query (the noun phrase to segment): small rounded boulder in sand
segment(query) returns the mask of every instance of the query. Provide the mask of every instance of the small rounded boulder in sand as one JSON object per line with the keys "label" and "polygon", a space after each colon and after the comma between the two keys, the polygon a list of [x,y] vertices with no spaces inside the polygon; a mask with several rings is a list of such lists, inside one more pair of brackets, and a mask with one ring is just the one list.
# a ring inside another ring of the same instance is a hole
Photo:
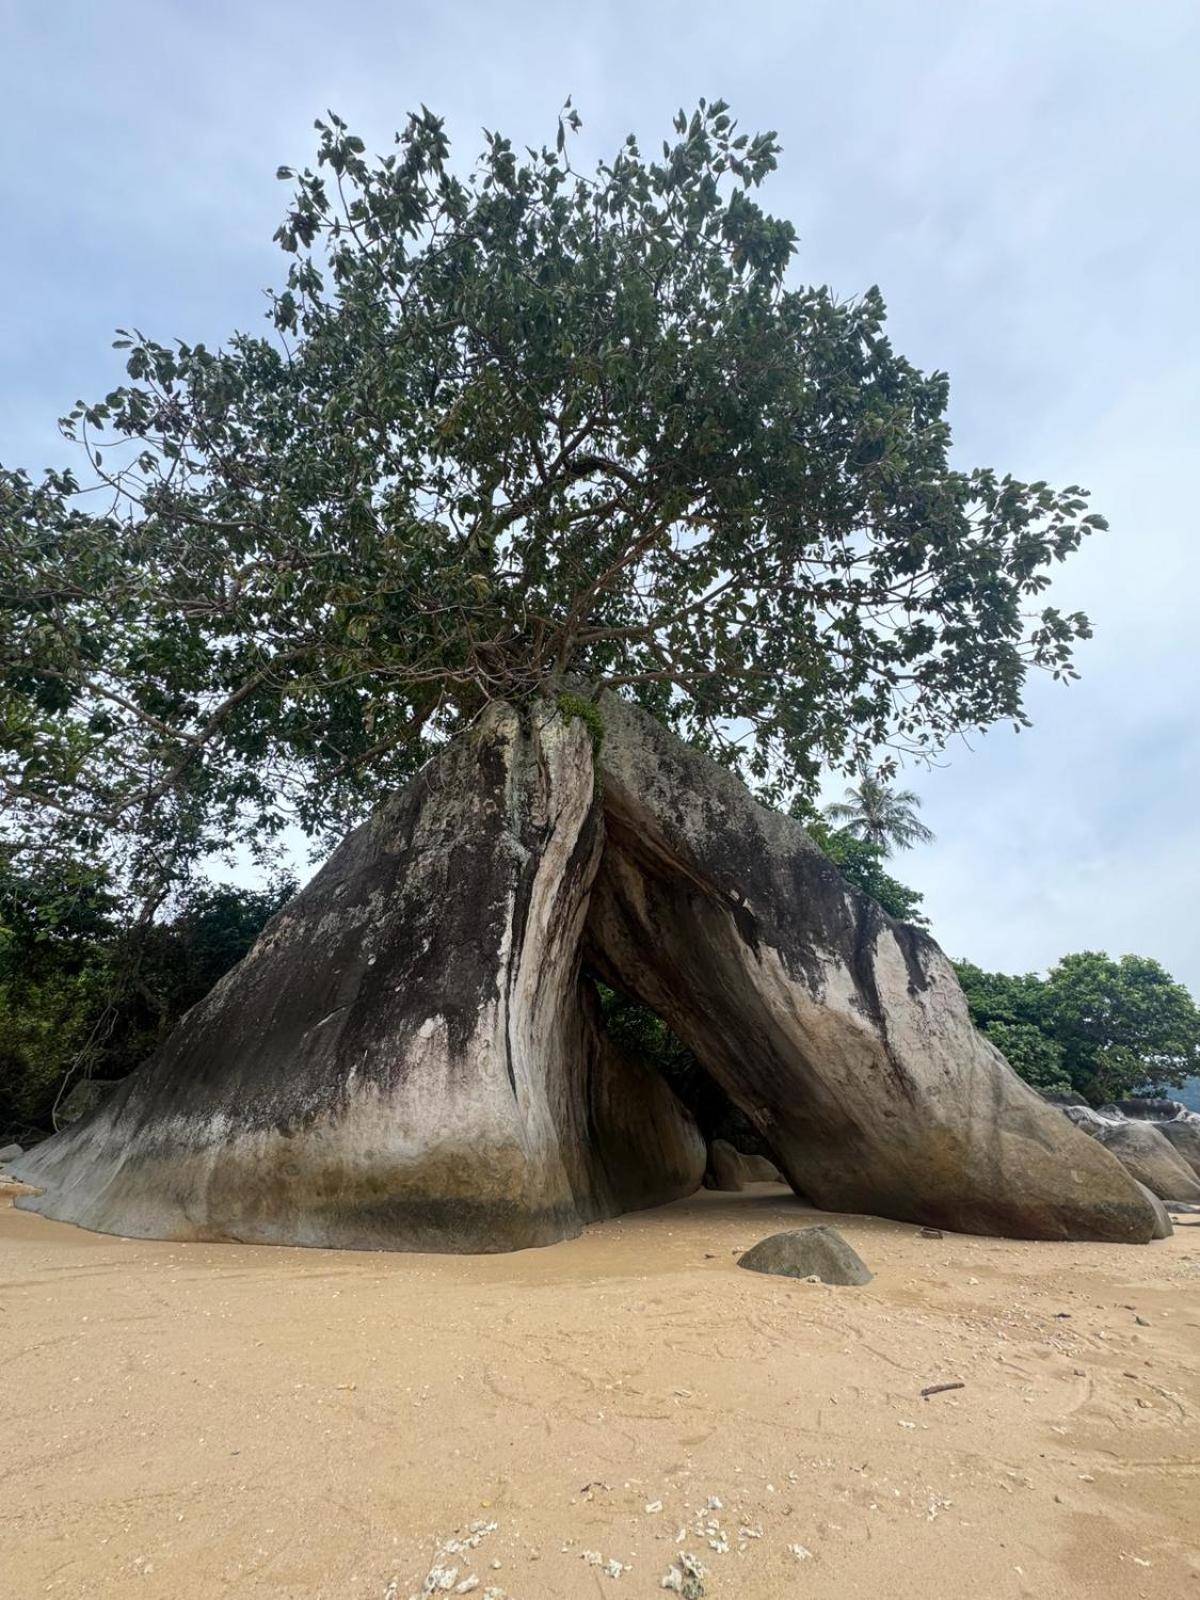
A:
{"label": "small rounded boulder in sand", "polygon": [[815,1227],[778,1233],[762,1240],[739,1258],[738,1265],[752,1271],[801,1279],[816,1278],[829,1285],[861,1286],[870,1282],[874,1275],[838,1231],[824,1224]]}

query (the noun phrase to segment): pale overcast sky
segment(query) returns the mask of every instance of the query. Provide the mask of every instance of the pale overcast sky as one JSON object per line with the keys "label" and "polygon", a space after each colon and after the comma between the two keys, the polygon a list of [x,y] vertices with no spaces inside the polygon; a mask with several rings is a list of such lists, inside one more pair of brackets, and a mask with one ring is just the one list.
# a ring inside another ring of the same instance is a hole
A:
{"label": "pale overcast sky", "polygon": [[998,728],[933,772],[910,772],[938,841],[899,860],[898,874],[924,891],[936,933],[949,952],[1012,971],[1043,968],[1064,952],[1087,947],[1155,955],[1200,994],[1200,922],[1195,905],[1200,854],[1196,488],[1200,354],[1194,298],[1200,252],[1200,7],[1192,0],[919,0],[820,0],[546,3],[268,0],[116,0],[60,6],[5,0],[0,82],[6,119],[0,175],[0,460],[33,468],[64,457],[52,423],[77,397],[103,394],[120,372],[110,330],[134,323],[155,337],[217,340],[261,317],[261,289],[283,273],[271,236],[288,194],[273,172],[312,153],[312,118],[331,106],[378,149],[420,101],[446,116],[460,156],[474,154],[482,125],[540,145],[568,92],[585,118],[581,155],[607,153],[632,129],[652,148],[677,106],[724,96],[747,129],[777,128],[786,148],[763,202],[795,223],[802,238],[796,273],[848,295],[879,282],[897,347],[921,365],[949,370],[959,460],[1089,487],[1113,528],[1066,568],[1056,598],[1093,615],[1097,638],[1081,651],[1082,683],[1030,685],[1031,733]]}

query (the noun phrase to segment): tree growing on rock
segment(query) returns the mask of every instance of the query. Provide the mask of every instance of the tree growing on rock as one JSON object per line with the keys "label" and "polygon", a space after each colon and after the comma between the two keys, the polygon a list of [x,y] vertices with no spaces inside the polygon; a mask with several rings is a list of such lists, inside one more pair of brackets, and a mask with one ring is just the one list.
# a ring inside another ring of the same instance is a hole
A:
{"label": "tree growing on rock", "polygon": [[886,852],[882,846],[863,838],[844,828],[831,828],[825,820],[810,814],[806,806],[793,807],[792,814],[803,823],[810,835],[820,846],[845,879],[877,902],[891,916],[901,921],[924,927],[928,927],[928,919],[921,910],[924,897],[920,892],[902,883],[885,870]]}
{"label": "tree growing on rock", "polygon": [[787,282],[795,235],[752,197],[777,160],[773,135],[741,135],[721,102],[680,117],[659,161],[632,140],[588,177],[571,168],[565,122],[552,149],[520,155],[494,134],[472,175],[454,171],[441,122],[423,111],[378,162],[332,117],[277,238],[294,260],[266,338],[236,337],[221,351],[127,337],[130,382],[70,419],[109,499],[82,501],[69,474],[2,479],[2,785],[20,839],[107,858],[140,886],[143,926],[179,876],[215,845],[265,845],[290,816],[321,836],[376,805],[231,971],[102,1106],[20,1159],[29,1208],[119,1234],[373,1248],[488,1250],[550,1243],[597,1219],[692,1192],[705,1170],[705,1137],[665,1072],[606,1032],[596,981],[654,1013],[760,1134],[792,1186],[822,1205],[1020,1237],[1148,1240],[1154,1212],[1119,1164],[1022,1085],[977,1031],[943,952],[847,882],[796,821],[754,801],[807,787],[823,762],[858,770],[881,743],[929,751],[957,729],[1020,716],[1029,666],[1066,676],[1086,619],[1043,604],[1049,569],[1098,525],[1080,493],[951,467],[944,376],[922,374],[890,349],[876,290],[851,303]]}
{"label": "tree growing on rock", "polygon": [[822,763],[858,770],[881,743],[925,753],[960,729],[1022,718],[1022,685],[1031,666],[1066,678],[1087,619],[1043,602],[1050,570],[1102,524],[1079,491],[950,465],[946,375],[921,372],[891,347],[877,288],[848,301],[795,280],[796,231],[756,200],[780,153],[773,133],[742,134],[722,101],[677,116],[672,137],[652,156],[632,137],[588,174],[571,165],[576,116],[568,107],[549,148],[522,152],[491,132],[474,167],[456,167],[442,120],[422,109],[379,159],[335,115],[318,122],[315,165],[279,174],[294,191],[276,238],[291,262],[262,333],[237,333],[220,349],[122,332],[128,381],[70,413],[64,431],[84,449],[83,471],[0,471],[0,790],[14,838],[106,863],[137,884],[146,916],[199,857],[237,841],[261,852],[288,820],[329,841],[497,699],[525,705],[571,674],[634,699],[691,742],[780,794],[811,785]]}

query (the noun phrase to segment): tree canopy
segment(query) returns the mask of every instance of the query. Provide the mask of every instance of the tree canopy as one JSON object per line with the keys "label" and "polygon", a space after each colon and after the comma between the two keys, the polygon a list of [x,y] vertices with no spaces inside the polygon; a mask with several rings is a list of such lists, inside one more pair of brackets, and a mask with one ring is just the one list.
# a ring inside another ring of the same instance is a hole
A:
{"label": "tree canopy", "polygon": [[1100,952],[1080,952],[1063,957],[1043,979],[1034,974],[1015,976],[986,972],[966,961],[955,965],[974,1020],[1005,1055],[1012,1066],[1038,1088],[1072,1088],[1096,1106],[1131,1094],[1175,1088],[1200,1070],[1200,1011],[1188,991],[1152,958],[1127,954],[1115,960]]}
{"label": "tree canopy", "polygon": [[260,849],[288,822],[332,836],[498,697],[525,700],[570,673],[635,697],[675,729],[781,794],[811,785],[822,763],[858,770],[882,744],[926,752],[958,730],[1022,717],[1022,686],[1031,665],[1066,677],[1087,619],[1043,604],[1050,568],[1102,524],[1079,491],[951,465],[947,376],[920,371],[891,348],[877,288],[851,300],[791,281],[796,232],[754,198],[780,154],[773,133],[744,134],[720,100],[679,116],[659,155],[645,155],[634,136],[590,173],[575,171],[568,152],[579,120],[568,107],[548,148],[521,151],[493,132],[469,171],[454,166],[443,121],[423,108],[377,160],[335,115],[318,122],[315,165],[278,173],[295,191],[276,239],[291,261],[262,333],[236,333],[219,349],[121,332],[128,379],[63,423],[85,454],[83,471],[0,469],[0,784],[13,837],[113,861],[153,899],[195,859],[238,840]]}

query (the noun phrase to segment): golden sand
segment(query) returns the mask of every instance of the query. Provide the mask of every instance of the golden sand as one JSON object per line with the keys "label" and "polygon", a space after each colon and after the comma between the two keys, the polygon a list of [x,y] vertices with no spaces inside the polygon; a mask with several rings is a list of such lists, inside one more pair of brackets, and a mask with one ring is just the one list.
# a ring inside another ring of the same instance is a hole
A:
{"label": "golden sand", "polygon": [[[1176,1600],[1200,1593],[1200,1215],[1152,1247],[1020,1243],[960,1236],[926,1239],[911,1225],[809,1212],[781,1189],[764,1185],[742,1195],[710,1195],[594,1227],[576,1242],[493,1257],[435,1257],[133,1241],[94,1235],[0,1205],[0,1595],[205,1600],[211,1596],[407,1600],[431,1582],[493,1600],[650,1599],[700,1565],[705,1600],[1008,1600]],[[772,1231],[818,1221],[836,1224],[877,1274],[867,1288],[837,1288],[755,1275],[737,1268],[736,1253]],[[965,1386],[922,1400],[921,1388],[952,1381]]]}

